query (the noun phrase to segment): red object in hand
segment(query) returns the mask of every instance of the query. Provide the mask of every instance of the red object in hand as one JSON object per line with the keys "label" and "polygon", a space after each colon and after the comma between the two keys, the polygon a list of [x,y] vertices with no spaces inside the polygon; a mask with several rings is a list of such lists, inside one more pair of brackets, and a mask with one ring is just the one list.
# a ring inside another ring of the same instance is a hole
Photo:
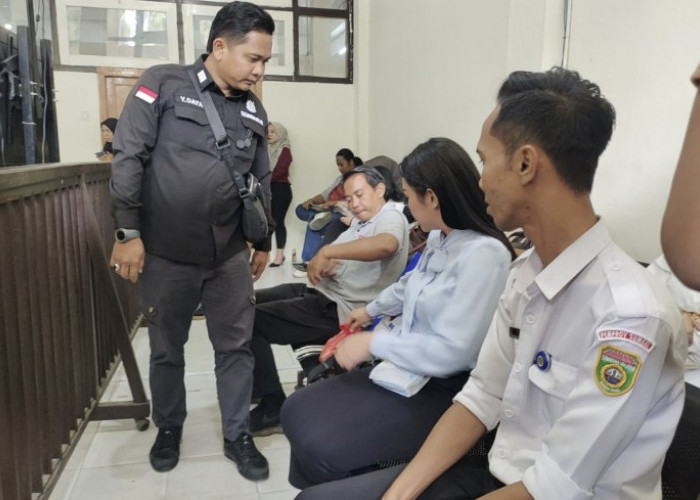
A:
{"label": "red object in hand", "polygon": [[349,323],[344,323],[340,325],[341,330],[327,341],[323,348],[319,357],[319,361],[322,363],[335,354],[338,344],[342,341],[349,335],[358,331],[359,327],[352,330]]}

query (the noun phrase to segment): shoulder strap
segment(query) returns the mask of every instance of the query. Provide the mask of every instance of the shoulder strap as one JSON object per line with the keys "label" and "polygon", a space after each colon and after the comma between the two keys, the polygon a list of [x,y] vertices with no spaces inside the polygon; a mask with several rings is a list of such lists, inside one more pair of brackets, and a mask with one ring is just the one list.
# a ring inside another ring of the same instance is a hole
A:
{"label": "shoulder strap", "polygon": [[209,92],[202,92],[193,67],[189,66],[187,70],[188,73],[202,104],[211,128],[214,134],[216,146],[224,161],[229,170],[231,176],[238,189],[241,198],[247,200],[252,194],[246,186],[243,176],[235,169],[234,161],[230,141]]}

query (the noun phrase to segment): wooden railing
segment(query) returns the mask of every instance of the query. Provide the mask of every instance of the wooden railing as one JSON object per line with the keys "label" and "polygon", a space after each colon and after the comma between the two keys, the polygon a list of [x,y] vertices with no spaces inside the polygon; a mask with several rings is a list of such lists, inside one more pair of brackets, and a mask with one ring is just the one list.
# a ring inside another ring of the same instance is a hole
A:
{"label": "wooden railing", "polygon": [[[101,164],[32,166],[0,169],[0,500],[42,498],[50,492],[89,419],[134,418],[140,427],[146,427],[149,408],[129,340],[141,320],[135,286],[114,277],[107,265],[113,239],[113,226],[109,212],[109,164]],[[119,357],[123,360],[134,401],[122,404],[97,404]]]}

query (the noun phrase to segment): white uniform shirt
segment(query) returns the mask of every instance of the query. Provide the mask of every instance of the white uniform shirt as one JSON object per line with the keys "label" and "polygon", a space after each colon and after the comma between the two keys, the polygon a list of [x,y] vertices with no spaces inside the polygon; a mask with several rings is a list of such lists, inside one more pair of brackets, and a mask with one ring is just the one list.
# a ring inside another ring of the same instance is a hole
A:
{"label": "white uniform shirt", "polygon": [[[454,399],[474,413],[490,430],[501,422],[489,456],[491,473],[506,484],[522,481],[534,499],[569,500],[592,498],[597,500],[644,499],[661,498],[660,477],[664,455],[672,439],[684,403],[683,361],[685,357],[685,340],[680,331],[680,316],[667,291],[613,243],[605,226],[599,221],[544,269],[536,251],[527,252],[513,263],[511,275],[470,380]],[[534,363],[539,354],[542,370]]]}
{"label": "white uniform shirt", "polygon": [[503,243],[492,237],[469,230],[453,230],[444,239],[440,230],[430,232],[424,252],[415,269],[385,290],[366,307],[370,316],[403,314],[400,336],[379,332],[373,337],[371,351],[376,357],[388,360],[398,366],[414,373],[445,378],[474,367],[482,344],[507,279],[510,260],[510,254]]}

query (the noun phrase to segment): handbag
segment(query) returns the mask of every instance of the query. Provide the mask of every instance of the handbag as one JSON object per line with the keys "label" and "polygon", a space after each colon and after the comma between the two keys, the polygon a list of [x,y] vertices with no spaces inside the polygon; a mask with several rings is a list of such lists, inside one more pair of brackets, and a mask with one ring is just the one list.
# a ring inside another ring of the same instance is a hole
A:
{"label": "handbag", "polygon": [[243,203],[243,207],[241,215],[241,227],[244,238],[251,243],[259,243],[268,236],[269,224],[264,209],[262,191],[259,181],[251,172],[247,173],[245,178],[235,167],[230,141],[209,93],[202,93],[194,72],[193,68],[188,68],[188,73],[199,96],[208,120],[215,137],[216,146],[229,171],[232,178],[238,190],[239,195]]}

